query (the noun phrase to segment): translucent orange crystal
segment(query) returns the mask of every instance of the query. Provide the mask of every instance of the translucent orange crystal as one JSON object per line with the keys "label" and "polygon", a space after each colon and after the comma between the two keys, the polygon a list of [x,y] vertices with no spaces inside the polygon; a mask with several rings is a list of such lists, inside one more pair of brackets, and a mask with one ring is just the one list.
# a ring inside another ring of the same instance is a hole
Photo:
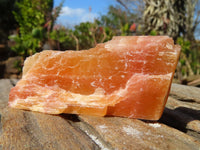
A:
{"label": "translucent orange crystal", "polygon": [[180,47],[174,44],[173,40],[166,36],[124,36],[122,37],[114,37],[112,40],[102,44],[99,44],[94,48],[88,50],[76,51],[45,51],[36,54],[26,59],[23,71],[23,77],[11,91],[9,98],[9,106],[16,108],[42,112],[52,114],[68,113],[79,114],[83,114],[103,116],[107,115],[154,120],[158,120],[162,114],[169,92],[170,86],[177,63],[180,51]]}

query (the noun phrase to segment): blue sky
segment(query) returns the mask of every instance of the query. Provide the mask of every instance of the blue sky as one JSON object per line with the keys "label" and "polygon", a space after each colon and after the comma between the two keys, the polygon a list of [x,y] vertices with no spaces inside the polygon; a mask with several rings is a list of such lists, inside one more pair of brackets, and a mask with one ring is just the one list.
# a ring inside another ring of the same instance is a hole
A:
{"label": "blue sky", "polygon": [[[95,17],[96,18],[97,18],[102,14],[106,14],[110,5],[115,5],[117,4],[116,0],[65,0],[62,8],[61,13],[57,20],[57,23],[68,27],[72,27],[75,25],[81,23],[79,22],[93,21]],[[63,0],[54,0],[54,7],[58,6],[61,2]],[[89,10],[90,6],[91,8],[91,13]]]}

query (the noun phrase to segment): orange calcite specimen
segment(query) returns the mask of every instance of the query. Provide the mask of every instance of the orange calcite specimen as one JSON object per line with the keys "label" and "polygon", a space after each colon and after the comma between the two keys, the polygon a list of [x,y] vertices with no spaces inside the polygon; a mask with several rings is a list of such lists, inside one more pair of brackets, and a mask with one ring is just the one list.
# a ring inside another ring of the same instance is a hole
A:
{"label": "orange calcite specimen", "polygon": [[84,114],[102,116],[108,115],[151,120],[157,120],[161,117],[169,92],[174,72],[176,67],[180,52],[180,47],[174,44],[173,40],[166,36],[125,36],[121,37],[114,37],[111,41],[98,45],[94,48],[88,50],[78,51],[45,51],[36,54],[26,59],[23,71],[23,77],[11,91],[9,97],[9,107],[42,112],[52,114],[68,113],[79,114]]}

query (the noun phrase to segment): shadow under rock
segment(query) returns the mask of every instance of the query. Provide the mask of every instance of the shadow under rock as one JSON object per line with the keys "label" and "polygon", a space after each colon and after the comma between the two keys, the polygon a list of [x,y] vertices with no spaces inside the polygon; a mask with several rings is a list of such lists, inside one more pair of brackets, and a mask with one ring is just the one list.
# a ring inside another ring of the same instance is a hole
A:
{"label": "shadow under rock", "polygon": [[59,116],[66,120],[74,122],[80,122],[80,120],[78,116],[79,115],[73,114],[60,114]]}
{"label": "shadow under rock", "polygon": [[162,123],[186,133],[188,129],[187,128],[187,124],[192,121],[195,120],[200,120],[200,110],[195,110],[190,108],[184,107],[176,107],[178,108],[174,109],[165,108],[162,116],[158,122]]}
{"label": "shadow under rock", "polygon": [[5,65],[6,64],[1,64],[1,61],[0,63],[0,79],[3,78],[4,78]]}

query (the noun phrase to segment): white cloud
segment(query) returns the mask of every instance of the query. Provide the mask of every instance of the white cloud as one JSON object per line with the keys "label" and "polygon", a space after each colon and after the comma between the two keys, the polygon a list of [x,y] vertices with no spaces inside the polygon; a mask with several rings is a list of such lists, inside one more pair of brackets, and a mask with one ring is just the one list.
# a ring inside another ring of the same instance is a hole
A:
{"label": "white cloud", "polygon": [[59,15],[64,16],[81,16],[84,12],[85,14],[85,10],[81,8],[75,8],[77,9],[70,8],[66,6],[61,9],[61,14]]}
{"label": "white cloud", "polygon": [[91,22],[95,21],[93,20],[98,17],[98,14],[96,13],[89,12],[89,10],[87,11],[86,9],[80,8],[76,8],[74,9],[66,6],[64,7],[63,7],[59,16],[57,20],[57,23],[70,27],[74,27],[73,26],[78,24],[82,22],[87,22],[87,21]]}
{"label": "white cloud", "polygon": [[85,13],[81,18],[81,22],[87,22],[88,21],[93,22],[96,17],[97,19],[98,15],[95,13]]}

